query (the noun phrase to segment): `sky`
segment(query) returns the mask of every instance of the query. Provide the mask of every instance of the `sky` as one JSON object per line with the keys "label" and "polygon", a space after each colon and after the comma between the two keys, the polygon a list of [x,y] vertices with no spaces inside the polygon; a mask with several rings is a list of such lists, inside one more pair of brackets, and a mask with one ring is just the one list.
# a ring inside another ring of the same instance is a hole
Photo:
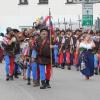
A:
{"label": "sky", "polygon": [[[82,17],[82,5],[78,4],[72,5],[65,5],[66,0],[49,0],[51,4],[47,5],[42,6],[44,5],[37,6],[38,0],[29,0],[29,5],[25,6],[18,6],[18,0],[0,0],[0,32],[4,32],[5,34],[5,26],[6,28],[9,24],[11,27],[15,26],[13,27],[18,27],[17,24],[18,26],[21,22],[21,25],[32,25],[32,21],[37,17],[40,16],[44,16],[48,15],[48,9],[51,8],[51,11],[54,21],[58,21],[58,17],[60,21],[63,21],[64,17],[66,18],[66,21],[69,21],[71,17],[72,21],[78,22],[77,19],[78,21],[78,16]],[[93,11],[94,19],[94,22],[97,17],[100,17],[100,4],[94,4],[93,9],[94,7]]]}

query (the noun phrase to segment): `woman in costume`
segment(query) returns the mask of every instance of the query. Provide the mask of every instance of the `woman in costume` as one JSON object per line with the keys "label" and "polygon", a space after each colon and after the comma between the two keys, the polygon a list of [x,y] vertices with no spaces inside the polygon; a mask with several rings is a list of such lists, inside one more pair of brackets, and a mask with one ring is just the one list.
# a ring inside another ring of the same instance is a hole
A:
{"label": "woman in costume", "polygon": [[81,67],[81,72],[85,77],[87,81],[91,76],[95,75],[94,74],[94,56],[92,52],[92,51],[95,46],[95,45],[93,41],[94,40],[92,40],[90,35],[86,34],[84,37],[84,39],[80,42],[79,47],[78,47],[80,52],[79,59],[79,63]]}

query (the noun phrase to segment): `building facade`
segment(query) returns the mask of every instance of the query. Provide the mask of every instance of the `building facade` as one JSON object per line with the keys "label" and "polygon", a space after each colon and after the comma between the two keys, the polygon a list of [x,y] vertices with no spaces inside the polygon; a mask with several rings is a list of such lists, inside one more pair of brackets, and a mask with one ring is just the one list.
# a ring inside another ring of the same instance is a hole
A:
{"label": "building facade", "polygon": [[[23,26],[32,26],[33,21],[38,17],[43,16],[48,16],[49,12],[49,8],[51,9],[51,13],[54,21],[58,22],[58,18],[59,20],[59,22],[62,23],[64,22],[64,17],[67,23],[70,23],[70,18],[73,21],[78,23],[78,16],[80,16],[81,18],[82,12],[82,5],[80,4],[70,5],[66,4],[67,0],[0,0],[0,30],[2,30],[6,27],[10,26],[15,28],[19,28],[20,25],[20,27]],[[72,0],[68,0],[70,1]],[[100,6],[99,4],[98,6]]]}

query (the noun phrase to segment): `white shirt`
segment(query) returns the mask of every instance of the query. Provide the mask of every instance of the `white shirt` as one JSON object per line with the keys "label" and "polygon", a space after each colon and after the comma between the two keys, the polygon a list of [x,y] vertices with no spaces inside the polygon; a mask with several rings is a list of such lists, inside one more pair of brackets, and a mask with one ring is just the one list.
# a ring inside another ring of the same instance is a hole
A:
{"label": "white shirt", "polygon": [[92,49],[92,41],[91,43],[87,43],[81,42],[79,46],[80,48],[91,49]]}

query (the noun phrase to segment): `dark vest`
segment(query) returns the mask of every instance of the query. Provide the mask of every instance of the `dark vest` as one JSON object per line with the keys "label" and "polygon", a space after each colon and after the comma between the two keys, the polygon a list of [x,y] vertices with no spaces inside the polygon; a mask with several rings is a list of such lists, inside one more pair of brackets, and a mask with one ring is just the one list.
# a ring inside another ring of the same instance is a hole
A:
{"label": "dark vest", "polygon": [[[38,53],[37,61],[39,64],[50,64],[50,42],[49,39],[43,40],[40,38],[37,40],[37,46],[36,49]],[[44,41],[45,41],[45,42]],[[43,42],[44,42],[44,43]]]}
{"label": "dark vest", "polygon": [[63,37],[60,36],[59,38],[59,42],[58,45],[60,49],[61,47]]}
{"label": "dark vest", "polygon": [[64,45],[65,49],[69,49],[70,47],[70,42],[71,38],[69,37],[65,37],[65,44]]}
{"label": "dark vest", "polygon": [[18,41],[17,40],[14,44],[13,42],[14,50],[14,54],[19,54],[20,52],[20,45]]}

